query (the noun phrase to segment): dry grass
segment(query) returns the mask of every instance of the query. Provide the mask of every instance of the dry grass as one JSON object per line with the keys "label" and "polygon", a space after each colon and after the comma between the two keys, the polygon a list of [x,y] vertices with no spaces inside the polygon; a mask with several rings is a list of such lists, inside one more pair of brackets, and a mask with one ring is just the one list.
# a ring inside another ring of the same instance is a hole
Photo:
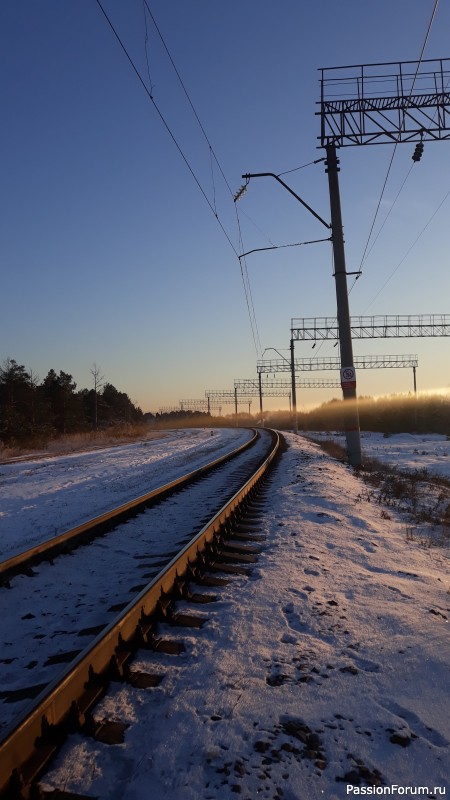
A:
{"label": "dry grass", "polygon": [[[358,500],[376,503],[381,506],[381,519],[391,519],[390,509],[407,515],[408,521],[406,537],[408,541],[414,541],[425,547],[450,545],[450,480],[442,476],[434,475],[424,468],[412,471],[406,470],[381,462],[374,458],[366,458],[362,467],[358,468],[357,473],[365,484],[365,491],[360,493]],[[340,461],[346,461],[346,450],[332,440],[312,440],[332,457]]]}
{"label": "dry grass", "polygon": [[157,439],[165,435],[163,431],[157,431],[149,429],[148,425],[121,425],[104,431],[69,434],[44,442],[40,440],[29,442],[27,446],[18,446],[12,447],[0,446],[0,461],[18,458],[23,458],[29,455],[58,455],[99,448],[103,448],[142,440]]}
{"label": "dry grass", "polygon": [[308,439],[318,445],[329,455],[333,458],[344,463],[347,462],[347,454],[346,449],[336,442],[330,439],[328,440],[316,439],[308,435]]}

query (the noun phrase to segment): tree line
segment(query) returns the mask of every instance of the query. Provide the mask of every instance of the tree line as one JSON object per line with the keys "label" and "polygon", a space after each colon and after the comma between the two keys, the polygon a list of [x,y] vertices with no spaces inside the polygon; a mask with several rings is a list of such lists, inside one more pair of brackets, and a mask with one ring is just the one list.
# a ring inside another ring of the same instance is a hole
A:
{"label": "tree line", "polygon": [[144,421],[144,415],[140,408],[132,402],[126,393],[120,391],[110,383],[99,380],[99,373],[97,367],[91,371],[94,378],[94,388],[77,390],[77,385],[72,375],[61,370],[57,373],[54,369],[50,370],[42,382],[31,369],[27,370],[13,359],[8,357],[0,368],[0,441],[7,444],[35,439],[49,439],[59,435],[115,426],[122,423],[135,424]]}

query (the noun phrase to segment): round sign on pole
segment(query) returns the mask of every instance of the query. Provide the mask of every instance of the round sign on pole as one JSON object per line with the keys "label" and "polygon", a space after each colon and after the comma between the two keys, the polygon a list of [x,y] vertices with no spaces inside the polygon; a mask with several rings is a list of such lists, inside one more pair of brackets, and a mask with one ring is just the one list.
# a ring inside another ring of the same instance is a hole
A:
{"label": "round sign on pole", "polygon": [[356,389],[356,374],[355,369],[353,366],[341,368],[340,372],[341,380],[341,385],[342,389]]}

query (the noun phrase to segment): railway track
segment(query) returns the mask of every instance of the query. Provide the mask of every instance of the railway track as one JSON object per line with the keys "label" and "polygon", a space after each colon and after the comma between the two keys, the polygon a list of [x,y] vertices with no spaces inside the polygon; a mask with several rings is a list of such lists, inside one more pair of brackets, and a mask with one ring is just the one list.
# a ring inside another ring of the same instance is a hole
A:
{"label": "railway track", "polygon": [[[0,731],[0,798],[40,798],[36,782],[69,730],[81,729],[103,740],[119,735],[116,725],[95,726],[91,709],[104,694],[110,678],[126,680],[143,689],[158,683],[159,676],[135,673],[129,666],[138,647],[172,650],[179,646],[158,636],[157,620],[166,619],[172,624],[202,626],[204,615],[174,612],[174,597],[185,597],[194,602],[209,602],[210,594],[188,588],[190,580],[205,585],[221,585],[229,574],[245,572],[256,556],[252,534],[240,531],[240,542],[230,536],[231,526],[262,482],[279,448],[279,437],[271,431],[262,431],[246,445],[211,464],[71,531],[46,544],[1,565],[2,591],[17,622],[17,637],[22,643],[23,658],[0,658],[5,674],[0,673],[2,708],[13,708],[12,718]],[[41,601],[45,616],[37,623],[33,595]],[[41,564],[69,548],[80,548],[50,564]],[[59,594],[72,583],[64,605]],[[33,643],[32,653],[23,646],[23,641]],[[90,547],[78,547],[88,541]],[[106,573],[106,581],[98,578]]]}

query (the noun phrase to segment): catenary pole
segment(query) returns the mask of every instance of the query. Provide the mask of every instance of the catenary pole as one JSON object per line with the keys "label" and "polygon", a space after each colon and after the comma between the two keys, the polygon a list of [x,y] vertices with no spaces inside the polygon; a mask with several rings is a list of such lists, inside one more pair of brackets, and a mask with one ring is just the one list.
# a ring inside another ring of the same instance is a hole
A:
{"label": "catenary pole", "polygon": [[290,343],[290,351],[291,357],[290,361],[291,365],[291,372],[292,394],[292,402],[293,424],[293,429],[295,434],[298,434],[297,404],[296,403],[296,388],[295,367],[294,344],[294,340],[295,339],[291,338]]}
{"label": "catenary pole", "polygon": [[[339,185],[338,175],[339,169],[339,161],[336,154],[336,148],[334,144],[326,144],[326,170],[329,187],[334,265],[341,364],[342,369],[348,368],[354,370],[346,268]],[[342,388],[345,405],[345,430],[349,463],[354,466],[360,466],[362,462],[359,419],[356,390],[356,380],[353,386],[346,386],[342,382]]]}
{"label": "catenary pole", "polygon": [[262,376],[261,372],[258,373],[259,385],[259,393],[260,409],[261,427],[265,426],[264,425],[263,410],[263,402],[262,381]]}

